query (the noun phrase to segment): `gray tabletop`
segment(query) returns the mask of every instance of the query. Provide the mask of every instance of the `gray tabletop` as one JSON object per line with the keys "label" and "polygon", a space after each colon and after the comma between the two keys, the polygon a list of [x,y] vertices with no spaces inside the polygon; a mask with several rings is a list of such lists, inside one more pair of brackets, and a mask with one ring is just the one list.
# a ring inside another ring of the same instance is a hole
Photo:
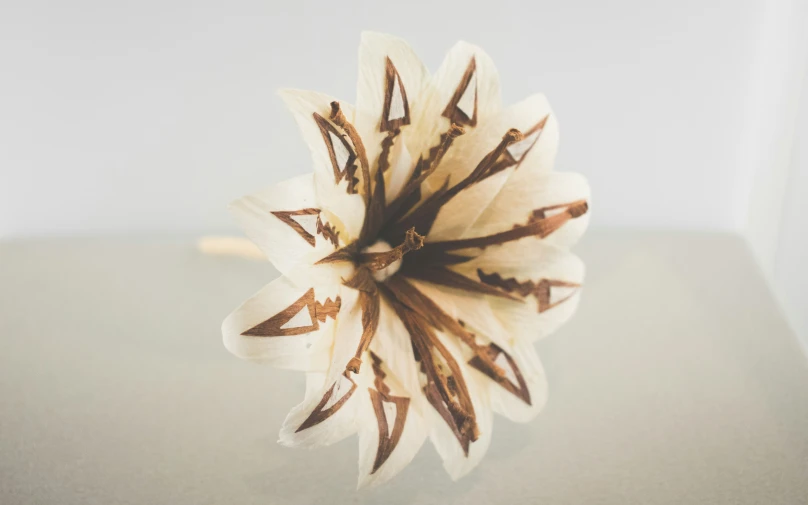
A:
{"label": "gray tabletop", "polygon": [[268,264],[199,254],[192,239],[111,239],[10,242],[0,244],[0,494],[1,504],[339,504],[479,504],[504,503],[581,504],[808,504],[808,364],[743,242],[732,236],[704,234],[592,233],[576,250],[588,264],[587,284],[577,316],[557,334],[537,344],[548,374],[551,398],[543,414],[527,425],[497,419],[490,452],[477,469],[455,484],[448,479],[434,450],[427,443],[410,466],[387,486],[355,492],[357,450],[355,437],[315,452],[283,448],[275,443],[285,413],[303,397],[304,376],[238,361],[223,349],[219,327],[228,312],[278,274]]}

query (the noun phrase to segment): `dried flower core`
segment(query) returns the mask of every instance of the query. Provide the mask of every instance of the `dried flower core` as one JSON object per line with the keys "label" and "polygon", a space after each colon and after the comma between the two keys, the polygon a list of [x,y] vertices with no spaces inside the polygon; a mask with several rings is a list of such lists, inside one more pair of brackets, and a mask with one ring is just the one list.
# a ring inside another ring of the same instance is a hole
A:
{"label": "dried flower core", "polygon": [[[388,202],[385,173],[390,170],[392,150],[411,121],[406,84],[389,56],[384,67],[385,96],[377,130],[384,133],[377,160],[369,160],[363,140],[336,102],[331,103],[330,114],[313,113],[311,119],[322,134],[336,185],[347,180],[346,192],[362,194],[367,212],[359,236],[347,244],[333,225],[322,220],[320,209],[306,208],[271,212],[314,248],[318,234],[336,248],[317,263],[352,263],[354,274],[343,284],[358,291],[361,310],[362,335],[353,357],[297,431],[307,430],[334,415],[357,390],[352,376],[369,365],[375,378],[368,391],[378,423],[379,442],[372,472],[382,466],[401,439],[411,398],[393,395],[385,380],[384,357],[367,352],[379,325],[381,303],[390,306],[406,328],[422,378],[424,396],[453,433],[465,454],[480,434],[477,416],[459,360],[440,339],[453,336],[464,350],[465,363],[528,406],[532,401],[525,378],[513,357],[501,347],[475,334],[464,322],[454,318],[415,286],[412,280],[523,303],[531,296],[537,300],[538,314],[567,300],[580,285],[557,279],[518,279],[478,268],[476,279],[457,272],[453,267],[472,260],[484,250],[528,237],[546,237],[570,220],[578,218],[589,210],[587,201],[574,201],[533,210],[526,220],[492,234],[424,243],[443,207],[471,187],[504,170],[518,166],[539,139],[548,119],[544,117],[523,133],[513,128],[504,132],[501,139],[463,179],[439,181],[439,190],[422,199],[421,185],[432,177],[458,137],[478,124],[477,61],[472,56],[441,116],[449,123],[431,148],[415,162],[411,175],[395,198]],[[313,288],[292,305],[242,334],[267,337],[295,335],[309,331],[330,318],[336,318],[341,306],[340,298],[318,302]],[[287,323],[301,310],[307,310],[312,323],[299,327],[288,328]],[[300,219],[316,217],[314,228],[306,230]],[[362,364],[367,355],[372,363]]]}

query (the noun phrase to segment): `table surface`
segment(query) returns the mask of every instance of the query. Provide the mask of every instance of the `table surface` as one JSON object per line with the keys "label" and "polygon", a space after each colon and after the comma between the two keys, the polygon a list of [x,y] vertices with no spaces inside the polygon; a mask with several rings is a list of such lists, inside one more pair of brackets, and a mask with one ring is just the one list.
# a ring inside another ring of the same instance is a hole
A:
{"label": "table surface", "polygon": [[579,314],[558,333],[537,344],[549,378],[551,399],[542,414],[530,424],[517,424],[498,418],[488,456],[468,477],[453,483],[448,479],[433,448],[426,443],[412,464],[386,486],[356,492],[357,441],[354,437],[315,452],[285,448],[275,442],[287,411],[303,397],[303,375],[239,361],[223,349],[219,327],[230,310],[278,274],[266,263],[198,254],[193,239],[66,239],[0,243],[0,503],[5,504],[354,504],[480,504],[503,503],[579,504],[808,504],[808,363],[742,240],[726,234],[601,232],[591,234],[576,248],[589,267]]}

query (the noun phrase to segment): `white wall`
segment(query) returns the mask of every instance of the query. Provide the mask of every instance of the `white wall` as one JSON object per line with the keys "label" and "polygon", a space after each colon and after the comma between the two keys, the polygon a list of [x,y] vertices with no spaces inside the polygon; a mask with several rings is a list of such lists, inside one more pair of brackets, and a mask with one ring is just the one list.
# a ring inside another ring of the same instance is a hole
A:
{"label": "white wall", "polygon": [[742,227],[758,160],[750,161],[742,146],[778,118],[767,112],[769,82],[760,73],[783,69],[769,64],[779,47],[769,41],[779,26],[768,21],[788,0],[684,0],[679,2],[638,0],[588,0],[520,2],[440,2],[421,0],[402,2],[272,2],[267,0],[110,2],[86,0],[39,2],[35,0],[0,6],[0,236],[111,232],[228,230],[232,225],[224,204],[237,196],[309,169],[309,156],[274,91],[286,86],[318,89],[352,101],[356,69],[356,47],[361,29],[388,31],[408,38],[433,70],[454,40],[467,39],[485,47],[498,63],[508,103],[540,89],[548,95],[562,124],[560,168],[585,172],[594,187],[595,225],[729,229]]}
{"label": "white wall", "polygon": [[[745,178],[749,185],[749,203],[744,220],[744,231],[766,274],[770,276],[774,274],[780,243],[789,179],[799,167],[791,162],[792,153],[800,139],[795,133],[800,107],[804,78],[808,65],[808,5],[805,0],[779,0],[768,3],[762,18],[763,29],[759,41],[759,49],[756,55],[759,70],[751,83],[748,121],[753,126],[739,145],[737,167],[753,176]],[[791,198],[797,197],[792,191]]]}
{"label": "white wall", "polygon": [[789,171],[782,213],[782,224],[778,228],[778,232],[774,261],[772,265],[773,282],[784,309],[793,327],[801,337],[804,348],[808,350],[808,264],[808,197],[808,78],[803,81],[802,98],[798,109],[799,114],[794,136],[795,140],[789,163]]}
{"label": "white wall", "polygon": [[763,26],[757,55],[759,71],[752,83],[749,123],[760,126],[748,130],[739,152],[738,167],[753,175],[746,179],[750,186],[743,230],[789,321],[808,350],[808,269],[805,264],[808,257],[808,150],[808,54],[808,3],[803,0],[781,0],[768,3],[761,21]]}

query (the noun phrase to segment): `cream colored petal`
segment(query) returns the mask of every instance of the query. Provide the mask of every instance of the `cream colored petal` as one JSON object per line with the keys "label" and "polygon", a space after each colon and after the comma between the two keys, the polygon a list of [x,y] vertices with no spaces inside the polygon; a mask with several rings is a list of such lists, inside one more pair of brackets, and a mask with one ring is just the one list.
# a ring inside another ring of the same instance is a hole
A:
{"label": "cream colored petal", "polygon": [[412,174],[414,167],[412,158],[404,142],[396,142],[392,149],[391,156],[392,163],[391,168],[385,175],[386,193],[386,203],[390,204],[399,195]]}
{"label": "cream colored petal", "polygon": [[340,311],[351,309],[342,305],[339,285],[300,286],[294,284],[287,278],[282,276],[268,285],[230,314],[223,323],[222,330],[225,347],[235,355],[241,358],[269,364],[277,367],[310,371],[324,371],[328,368],[336,321]]}
{"label": "cream colored petal", "polygon": [[489,247],[478,257],[466,263],[451,267],[456,271],[468,277],[502,289],[519,298],[522,302],[488,296],[487,301],[511,340],[507,344],[513,345],[519,340],[532,341],[550,334],[574,314],[579,300],[585,271],[583,262],[576,256],[566,250],[534,238],[529,238],[498,246]]}
{"label": "cream colored petal", "polygon": [[539,219],[548,218],[560,214],[567,215],[566,210],[585,210],[582,215],[575,214],[544,238],[545,243],[568,247],[576,243],[588,226],[590,213],[588,209],[590,190],[585,178],[578,174],[565,172],[550,172],[531,176],[517,180],[511,177],[471,227],[464,233],[463,238],[482,237],[510,230],[517,226],[523,226]]}
{"label": "cream colored petal", "polygon": [[510,145],[507,150],[509,159],[516,169],[515,174],[523,175],[550,172],[554,168],[559,139],[559,129],[557,120],[544,94],[535,94],[522,101],[507,108],[491,123],[499,123],[499,130],[503,131],[508,128],[516,128],[524,135],[523,140]]}
{"label": "cream colored petal", "polygon": [[490,336],[492,341],[506,345],[509,341],[508,330],[503,326],[502,322],[493,310],[487,298],[483,295],[437,285],[414,279],[406,279],[422,293],[434,302],[451,317],[464,323],[468,324]]}
{"label": "cream colored petal", "polygon": [[459,138],[444,158],[443,162],[424,186],[427,194],[433,193],[451,175],[451,184],[456,184],[471,173],[484,158],[501,142],[504,135],[511,129],[517,129],[524,135],[523,139],[508,146],[503,154],[495,163],[497,173],[473,185],[460,193],[441,209],[429,234],[429,240],[445,240],[461,237],[481,214],[507,183],[511,186],[526,178],[552,170],[557,150],[558,138],[558,125],[544,95],[534,95],[507,108],[470,134]]}
{"label": "cream colored petal", "polygon": [[415,359],[410,336],[399,317],[383,298],[380,308],[380,319],[376,334],[370,345],[370,350],[383,360],[385,367],[390,370],[395,379],[410,396],[420,396],[421,387],[419,366]]}
{"label": "cream colored petal", "polygon": [[[498,370],[503,371],[503,376],[498,376],[479,361],[472,358],[468,361],[482,386],[487,388],[492,410],[497,413],[513,421],[526,422],[534,418],[546,405],[548,388],[544,371],[533,344],[527,341],[517,340],[513,345],[504,347],[498,346],[490,348],[497,353],[494,363]],[[485,337],[478,333],[476,342],[486,345],[490,345]]]}
{"label": "cream colored petal", "polygon": [[307,390],[305,399],[289,413],[281,429],[279,442],[283,445],[313,447],[332,444],[356,432],[356,424],[359,392],[365,391],[372,379],[372,371],[370,367],[362,366],[357,374],[346,370],[347,365],[353,356],[362,334],[361,309],[357,303],[357,291],[343,287],[340,291],[341,300],[345,306],[337,320],[330,361],[327,372],[323,373],[311,373],[307,375]]}
{"label": "cream colored petal", "polygon": [[[361,398],[359,434],[359,467],[358,488],[375,486],[390,480],[409,464],[421,448],[428,434],[427,422],[413,405],[412,398],[393,395],[390,402],[378,396],[374,389],[369,388]],[[407,417],[401,422],[402,430],[393,449],[387,448],[398,427],[397,418],[404,415]],[[374,402],[379,402],[384,419],[380,424],[377,420]],[[376,463],[381,460],[376,458],[385,458],[377,468]],[[402,404],[402,399],[406,399],[406,404]],[[405,409],[407,413],[400,413]],[[388,450],[392,451],[387,455]]]}
{"label": "cream colored petal", "polygon": [[[308,373],[305,399],[302,403],[293,408],[286,418],[279,434],[279,444],[290,447],[304,447],[311,448],[330,445],[340,441],[356,432],[356,419],[359,404],[357,390],[362,389],[357,383],[357,375],[350,378],[341,377],[334,381],[327,381],[325,373]],[[310,426],[306,426],[307,421],[316,422],[313,418],[318,411],[322,417],[330,409],[336,409],[330,416]]]}
{"label": "cream colored petal", "polygon": [[[347,137],[344,131],[329,120],[331,112],[331,103],[337,100],[332,97],[315,92],[296,90],[284,90],[279,93],[293,114],[305,141],[311,150],[314,166],[314,185],[317,198],[323,211],[329,213],[329,219],[341,232],[341,238],[348,244],[358,236],[363,223],[365,207],[362,195],[362,171],[357,149]],[[349,190],[349,178],[345,171],[352,166],[356,166],[355,176],[358,180],[355,186],[357,192],[352,194]],[[345,102],[339,102],[342,110],[349,121],[353,116],[353,108]]]}
{"label": "cream colored petal", "polygon": [[510,352],[514,361],[521,371],[530,393],[530,405],[525,404],[517,398],[499,388],[496,389],[496,394],[492,394],[492,407],[494,411],[516,422],[526,422],[532,420],[546,405],[548,397],[548,385],[545,372],[535,348],[531,342],[517,340]]}
{"label": "cream colored petal", "polygon": [[375,173],[382,143],[389,133],[398,129],[407,130],[412,121],[412,111],[429,77],[428,71],[409,45],[402,39],[389,35],[372,32],[363,32],[359,50],[359,73],[358,78],[355,126],[363,138],[371,164],[372,173]]}
{"label": "cream colored petal", "polygon": [[[500,87],[498,73],[490,57],[479,48],[464,42],[459,42],[450,50],[441,66],[419,97],[413,113],[413,123],[412,134],[406,138],[408,148],[416,162],[418,158],[429,159],[431,149],[439,145],[442,134],[446,133],[453,122],[462,127],[467,133],[455,140],[455,144],[448,150],[444,158],[446,164],[456,155],[465,160],[464,149],[472,143],[467,138],[475,129],[484,125],[501,111]],[[437,181],[438,186],[444,181]]]}
{"label": "cream colored petal", "polygon": [[229,209],[250,238],[281,273],[293,278],[297,283],[323,282],[328,279],[339,282],[340,277],[346,275],[344,265],[331,264],[312,267],[316,262],[334,251],[338,244],[343,244],[341,237],[331,231],[334,226],[328,214],[323,212],[315,192],[312,174],[306,174],[276,184],[267,189],[241,198],[231,203]]}
{"label": "cream colored petal", "polygon": [[463,190],[441,207],[431,228],[426,237],[426,242],[445,241],[462,237],[484,210],[486,206],[502,188],[510,175],[511,171],[507,170],[491,176]]}
{"label": "cream colored petal", "polygon": [[385,302],[382,306],[379,328],[370,347],[372,356],[368,353],[363,365],[372,367],[374,374],[374,382],[360,398],[359,428],[359,487],[379,484],[391,478],[403,469],[418,452],[428,433],[428,428],[425,418],[426,409],[430,408],[420,388],[418,366],[414,358],[409,335],[401,322],[391,308]]}
{"label": "cream colored petal", "polygon": [[462,447],[448,425],[441,417],[435,409],[431,409],[430,414],[432,418],[429,422],[431,427],[430,438],[443,461],[443,466],[453,480],[457,480],[472,471],[482,459],[487,451],[491,441],[493,426],[493,417],[487,388],[481,384],[478,377],[464,359],[464,354],[456,338],[449,335],[440,334],[439,338],[457,362],[461,370],[474,408],[479,434],[478,439],[470,444],[468,454],[465,453]]}

